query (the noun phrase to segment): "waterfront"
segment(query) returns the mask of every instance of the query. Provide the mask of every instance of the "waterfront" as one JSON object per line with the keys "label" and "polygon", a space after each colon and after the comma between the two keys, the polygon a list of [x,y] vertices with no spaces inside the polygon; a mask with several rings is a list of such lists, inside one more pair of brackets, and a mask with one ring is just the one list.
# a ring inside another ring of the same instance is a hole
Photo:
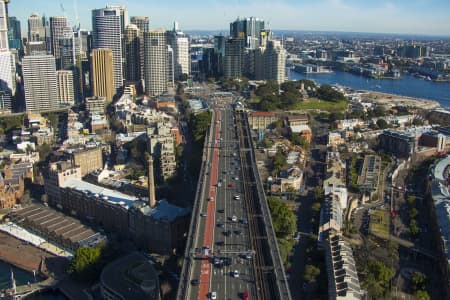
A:
{"label": "waterfront", "polygon": [[347,72],[337,71],[333,73],[321,74],[302,74],[290,70],[289,79],[293,80],[310,79],[322,84],[337,84],[359,90],[368,90],[416,98],[427,99],[437,101],[443,107],[450,107],[450,83],[441,83],[430,81],[428,81],[405,74],[398,80],[382,79],[374,79],[362,76],[355,75]]}
{"label": "waterfront", "polygon": [[[15,280],[17,286],[26,284],[29,282],[34,284],[34,277],[32,272],[25,271],[10,264],[0,261],[0,290],[11,288],[11,270],[13,271]],[[47,292],[43,294],[39,294],[33,295],[26,297],[26,300],[66,300],[67,298],[59,292],[57,291],[55,292]],[[42,280],[38,276],[36,279],[37,281]]]}
{"label": "waterfront", "polygon": [[[12,270],[14,274],[14,277],[16,281],[16,285],[23,285],[29,283],[27,282],[34,283],[34,278],[33,273],[20,269],[9,264],[4,262],[0,261],[0,290],[6,289],[11,287],[11,275],[10,271]],[[39,278],[36,279],[39,280]]]}

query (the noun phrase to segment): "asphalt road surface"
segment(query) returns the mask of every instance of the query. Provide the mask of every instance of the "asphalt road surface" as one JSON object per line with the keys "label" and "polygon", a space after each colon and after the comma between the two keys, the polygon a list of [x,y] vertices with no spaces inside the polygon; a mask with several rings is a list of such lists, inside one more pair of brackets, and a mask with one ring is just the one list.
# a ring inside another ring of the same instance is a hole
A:
{"label": "asphalt road surface", "polygon": [[[250,299],[256,299],[253,262],[253,252],[249,235],[248,220],[243,191],[243,177],[240,159],[235,121],[231,107],[225,107],[215,112],[216,119],[213,123],[215,136],[210,146],[210,161],[208,165],[208,175],[205,192],[205,197],[202,201],[200,212],[204,215],[199,217],[199,224],[197,230],[197,236],[191,253],[195,258],[190,279],[189,299],[208,299],[211,292],[216,292],[218,299],[242,299],[244,291],[248,293]],[[207,198],[213,198],[212,202]]]}

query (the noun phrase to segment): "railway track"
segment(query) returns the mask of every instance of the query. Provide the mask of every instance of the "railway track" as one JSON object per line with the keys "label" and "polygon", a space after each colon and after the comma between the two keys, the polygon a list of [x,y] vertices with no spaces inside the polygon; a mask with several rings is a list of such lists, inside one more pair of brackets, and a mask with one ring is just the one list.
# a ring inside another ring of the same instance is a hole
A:
{"label": "railway track", "polygon": [[261,207],[258,200],[258,193],[255,182],[254,174],[252,171],[251,154],[249,150],[252,147],[248,130],[246,130],[245,123],[242,115],[237,114],[236,119],[238,134],[240,149],[240,156],[243,176],[244,190],[248,218],[250,233],[251,244],[256,253],[253,261],[254,267],[256,291],[257,299],[265,300],[280,299],[277,293],[276,284],[276,279],[273,272],[273,264],[269,250],[272,245],[269,245],[262,215]]}

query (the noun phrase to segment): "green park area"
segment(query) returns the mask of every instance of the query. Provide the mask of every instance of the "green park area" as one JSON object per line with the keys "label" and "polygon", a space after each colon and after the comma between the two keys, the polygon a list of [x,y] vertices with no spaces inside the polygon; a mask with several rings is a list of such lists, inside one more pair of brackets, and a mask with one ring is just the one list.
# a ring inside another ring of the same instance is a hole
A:
{"label": "green park area", "polygon": [[342,101],[334,102],[326,101],[315,98],[310,98],[306,100],[296,103],[289,109],[294,110],[307,110],[309,109],[314,110],[318,110],[332,112],[341,112],[347,109],[348,102],[346,101]]}
{"label": "green park area", "polygon": [[388,212],[384,210],[376,210],[372,212],[370,219],[369,232],[374,235],[380,238],[384,239],[388,239],[389,237],[389,212]]}

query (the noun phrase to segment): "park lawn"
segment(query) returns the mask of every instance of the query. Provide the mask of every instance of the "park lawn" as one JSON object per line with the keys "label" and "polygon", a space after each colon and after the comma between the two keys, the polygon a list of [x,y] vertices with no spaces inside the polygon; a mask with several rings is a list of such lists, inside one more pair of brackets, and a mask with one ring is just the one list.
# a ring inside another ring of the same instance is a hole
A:
{"label": "park lawn", "polygon": [[389,212],[384,210],[374,210],[371,215],[370,218],[369,232],[374,235],[383,239],[388,239],[389,237]]}
{"label": "park lawn", "polygon": [[339,112],[343,111],[347,109],[348,103],[347,101],[333,102],[328,101],[320,100],[316,98],[309,98],[309,99],[299,102],[293,105],[290,110],[305,110],[310,109],[321,110],[331,112]]}

